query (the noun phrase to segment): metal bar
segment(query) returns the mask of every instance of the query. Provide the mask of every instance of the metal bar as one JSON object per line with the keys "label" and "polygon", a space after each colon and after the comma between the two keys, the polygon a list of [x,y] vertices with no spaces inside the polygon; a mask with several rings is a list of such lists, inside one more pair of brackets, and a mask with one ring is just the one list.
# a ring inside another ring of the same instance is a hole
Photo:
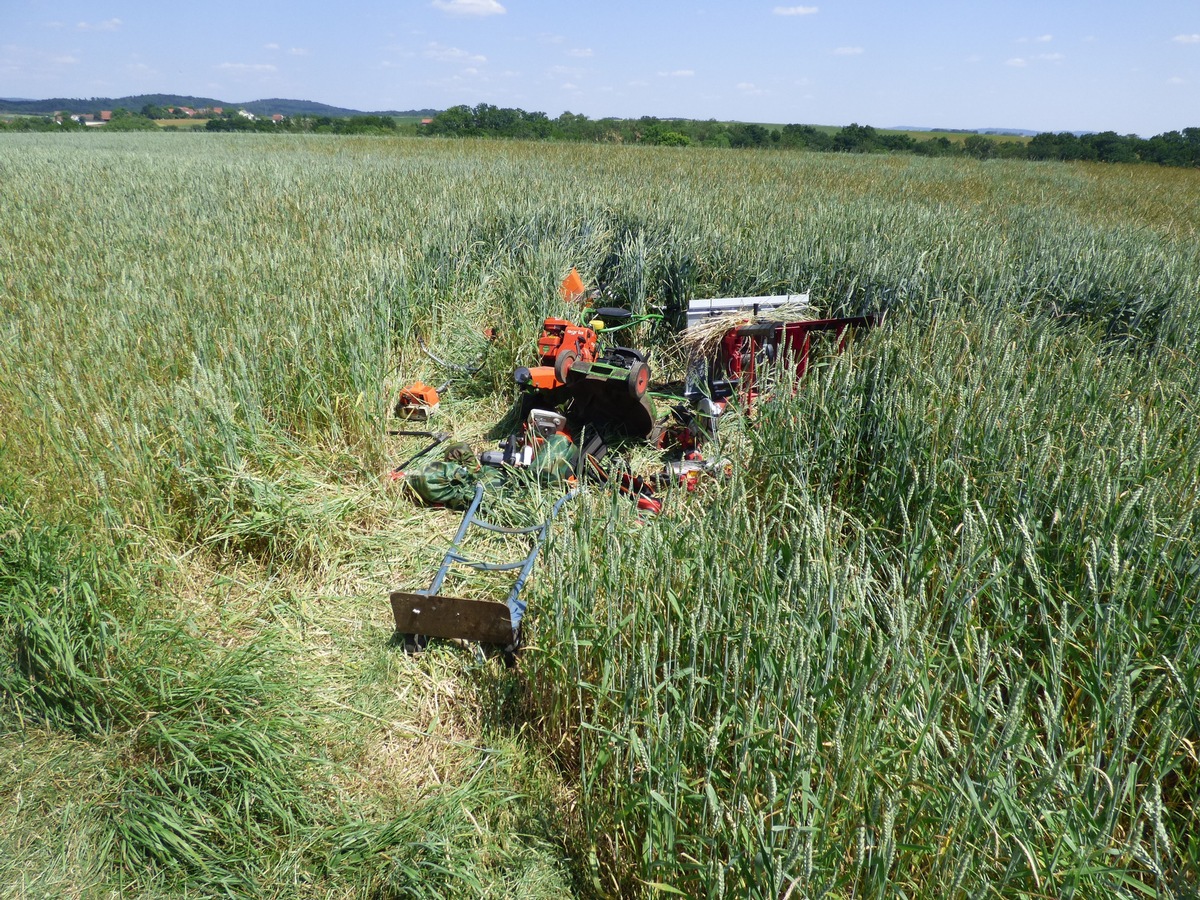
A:
{"label": "metal bar", "polygon": [[716,298],[696,299],[689,301],[687,313],[687,325],[691,326],[708,317],[723,315],[744,311],[754,313],[769,311],[788,304],[808,305],[810,296],[808,292],[800,294],[775,295],[759,297]]}
{"label": "metal bar", "polygon": [[524,566],[525,562],[525,558],[511,562],[503,563],[497,563],[474,560],[455,554],[451,555],[451,562],[456,562],[478,571],[510,571],[518,569]]}
{"label": "metal bar", "polygon": [[573,489],[555,503],[549,516],[543,524],[540,532],[523,566],[506,599],[506,603],[510,611],[513,633],[517,633],[528,605],[521,597],[522,591],[548,533],[549,527],[565,503],[580,493],[580,489]]}
{"label": "metal bar", "polygon": [[543,526],[540,523],[537,525],[519,528],[512,528],[495,525],[477,518],[473,521],[473,525],[482,529],[498,533],[515,535],[526,534],[531,534]]}
{"label": "metal bar", "polygon": [[483,487],[480,483],[476,488],[474,497],[463,517],[454,538],[432,583],[424,592],[429,595],[437,594],[441,587],[444,580],[464,538],[473,518],[481,503],[483,495]]}
{"label": "metal bar", "polygon": [[437,447],[449,439],[450,434],[442,432],[431,433],[423,432],[393,432],[394,434],[408,436],[429,436],[434,439],[431,443],[401,463],[393,469],[393,473],[401,473],[414,462],[424,456]]}

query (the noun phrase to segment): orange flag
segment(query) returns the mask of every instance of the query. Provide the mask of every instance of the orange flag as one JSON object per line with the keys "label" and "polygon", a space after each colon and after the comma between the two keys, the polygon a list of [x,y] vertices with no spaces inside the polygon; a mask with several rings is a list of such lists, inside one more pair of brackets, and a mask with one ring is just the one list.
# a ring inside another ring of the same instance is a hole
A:
{"label": "orange flag", "polygon": [[585,293],[585,286],[577,270],[573,267],[568,275],[562,282],[560,286],[560,293],[564,300],[568,302],[572,302],[581,298]]}

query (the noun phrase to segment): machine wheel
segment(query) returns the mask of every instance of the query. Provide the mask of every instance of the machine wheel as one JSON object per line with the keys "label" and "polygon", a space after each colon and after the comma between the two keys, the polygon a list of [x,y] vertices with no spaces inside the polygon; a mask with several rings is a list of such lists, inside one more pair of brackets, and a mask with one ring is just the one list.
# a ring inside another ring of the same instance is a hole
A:
{"label": "machine wheel", "polygon": [[512,669],[516,668],[518,661],[518,655],[523,647],[523,636],[519,625],[514,634],[512,643],[502,649],[502,657],[504,664],[507,669]]}
{"label": "machine wheel", "polygon": [[427,635],[407,634],[396,633],[394,640],[402,645],[405,653],[409,655],[417,654],[422,652],[426,649],[429,639]]}
{"label": "machine wheel", "polygon": [[644,362],[634,361],[630,366],[626,382],[631,397],[640,400],[644,395],[648,386],[650,374],[648,366]]}
{"label": "machine wheel", "polygon": [[567,374],[578,359],[577,354],[572,350],[566,350],[558,355],[555,360],[554,367],[554,372],[555,376],[559,382],[565,383]]}

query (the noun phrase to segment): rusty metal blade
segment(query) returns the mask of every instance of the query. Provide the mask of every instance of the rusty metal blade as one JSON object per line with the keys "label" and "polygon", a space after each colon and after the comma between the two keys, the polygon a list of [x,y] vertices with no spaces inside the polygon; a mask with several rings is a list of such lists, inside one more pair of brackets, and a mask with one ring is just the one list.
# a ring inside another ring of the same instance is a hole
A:
{"label": "rusty metal blade", "polygon": [[507,645],[513,642],[513,633],[509,608],[505,603],[440,596],[426,596],[419,594],[398,591],[389,594],[397,632],[404,634],[416,634],[441,638],[456,638],[488,644]]}

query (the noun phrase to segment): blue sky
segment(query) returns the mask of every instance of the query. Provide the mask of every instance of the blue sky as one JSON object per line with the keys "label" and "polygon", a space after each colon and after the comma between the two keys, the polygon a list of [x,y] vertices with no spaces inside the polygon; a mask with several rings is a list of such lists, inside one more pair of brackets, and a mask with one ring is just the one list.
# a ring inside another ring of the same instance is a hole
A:
{"label": "blue sky", "polygon": [[274,96],[313,100],[364,110],[425,108],[484,102],[558,114],[566,110],[594,117],[651,115],[787,123],[1029,128],[1037,130],[1112,130],[1148,135],[1200,124],[1200,0],[974,0],[917,0],[908,4],[871,0],[743,0],[739,2],[657,0],[572,3],[550,0],[419,0],[415,2],[226,0],[184,5],[162,0],[67,2],[4,0],[0,5],[0,96],[32,98],[170,93],[210,96],[233,103]]}

